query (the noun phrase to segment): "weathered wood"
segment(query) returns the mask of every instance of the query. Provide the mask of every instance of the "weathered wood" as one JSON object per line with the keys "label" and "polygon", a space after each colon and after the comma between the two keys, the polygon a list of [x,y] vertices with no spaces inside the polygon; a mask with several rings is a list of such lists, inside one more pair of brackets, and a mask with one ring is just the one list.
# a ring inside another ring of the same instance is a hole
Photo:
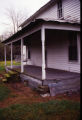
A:
{"label": "weathered wood", "polygon": [[53,83],[49,84],[50,92],[51,96],[55,96],[57,94],[68,92],[72,91],[76,91],[80,89],[80,79],[78,78],[74,79],[76,78],[68,80],[63,80],[59,82],[55,83]]}

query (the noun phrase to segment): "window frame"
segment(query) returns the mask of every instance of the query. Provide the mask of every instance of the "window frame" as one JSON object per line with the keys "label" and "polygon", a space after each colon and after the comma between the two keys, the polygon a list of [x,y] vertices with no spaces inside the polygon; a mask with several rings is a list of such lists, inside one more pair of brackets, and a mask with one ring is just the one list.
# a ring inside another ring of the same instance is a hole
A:
{"label": "window frame", "polygon": [[28,46],[28,59],[31,59],[31,55],[30,46]]}
{"label": "window frame", "polygon": [[[69,36],[71,36],[71,40],[70,37],[69,37],[69,46],[68,46],[68,60],[69,60],[69,62],[78,62],[78,44],[77,44],[77,32],[71,32],[69,35]],[[70,49],[73,50],[70,52]],[[72,55],[74,53],[75,56]],[[72,54],[70,55],[70,53]],[[70,41],[72,41],[70,42]],[[70,57],[72,57],[70,58]],[[75,53],[74,52],[75,52]]]}
{"label": "window frame", "polygon": [[[59,0],[57,4],[57,15],[59,19],[62,19],[63,17],[63,9],[62,0]],[[61,13],[61,11],[62,11],[62,12]]]}

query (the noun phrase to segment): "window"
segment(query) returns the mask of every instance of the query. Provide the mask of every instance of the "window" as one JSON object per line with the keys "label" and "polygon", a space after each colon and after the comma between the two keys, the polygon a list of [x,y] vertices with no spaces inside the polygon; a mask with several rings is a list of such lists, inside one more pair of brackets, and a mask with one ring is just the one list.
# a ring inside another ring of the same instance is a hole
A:
{"label": "window", "polygon": [[77,36],[76,32],[71,32],[69,35],[69,61],[77,61],[78,60],[77,49]]}
{"label": "window", "polygon": [[28,45],[28,59],[32,58],[31,57],[30,53],[30,49]]}
{"label": "window", "polygon": [[62,10],[62,0],[59,0],[58,3],[58,18],[62,18],[63,17]]}

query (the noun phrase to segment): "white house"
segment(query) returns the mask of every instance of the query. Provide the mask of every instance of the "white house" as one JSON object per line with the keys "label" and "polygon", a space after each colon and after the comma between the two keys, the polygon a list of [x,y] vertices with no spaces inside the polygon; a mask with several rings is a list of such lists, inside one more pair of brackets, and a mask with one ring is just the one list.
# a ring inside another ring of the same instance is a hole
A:
{"label": "white house", "polygon": [[5,45],[5,66],[6,64],[6,45],[11,44],[11,69],[13,66],[12,60],[13,52],[12,45],[17,42],[21,42],[21,72],[24,72],[23,55],[23,45],[27,46],[26,47],[26,64],[29,65],[38,66],[42,67],[42,80],[45,80],[46,78],[46,68],[51,68],[55,69],[68,71],[78,73],[80,73],[80,0],[51,0],[45,5],[41,8],[34,14],[23,23],[20,26],[22,29],[16,33],[12,36],[7,39],[3,42]]}

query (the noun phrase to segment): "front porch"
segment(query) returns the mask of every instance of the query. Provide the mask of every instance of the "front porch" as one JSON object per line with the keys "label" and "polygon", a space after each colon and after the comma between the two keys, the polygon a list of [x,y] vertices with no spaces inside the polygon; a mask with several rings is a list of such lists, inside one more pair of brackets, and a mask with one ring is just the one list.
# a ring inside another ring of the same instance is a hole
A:
{"label": "front porch", "polygon": [[[66,79],[64,80],[72,78],[80,77],[80,74],[79,73],[69,72],[67,71],[54,69],[50,68],[46,68],[46,80],[62,80]],[[35,77],[36,78],[42,80],[42,68],[38,66],[28,65],[24,65],[24,73],[28,75],[29,76]],[[16,71],[18,67],[18,71],[21,71],[21,66],[14,66],[14,68]]]}
{"label": "front porch", "polygon": [[[80,39],[79,32],[80,30],[78,26],[75,26],[71,23],[62,23],[60,24],[55,22],[40,21],[36,20],[32,25],[30,22],[30,25],[26,27],[17,33],[15,34],[6,41],[5,46],[4,52],[5,54],[5,67],[6,65],[6,54],[7,50],[6,49],[6,45],[10,45],[11,49],[11,64],[10,69],[18,70],[20,73],[22,80],[25,80],[30,81],[28,82],[33,84],[30,84],[36,87],[39,85],[48,85],[52,83],[57,83],[61,81],[66,84],[64,85],[60,85],[57,89],[61,88],[64,89],[61,87],[65,86],[65,90],[68,86],[69,91],[76,84],[75,89],[79,89],[77,88],[80,87]],[[18,44],[20,46],[21,64],[22,65],[15,68],[15,66],[13,66],[13,46]],[[26,48],[26,50],[23,49],[24,45]],[[25,58],[24,60],[24,53],[26,53]],[[27,62],[25,66],[24,62]],[[29,62],[26,61],[30,60],[29,61]],[[29,63],[30,61],[30,65]]]}
{"label": "front porch", "polygon": [[[21,66],[13,66],[12,70],[14,70],[20,72],[22,78],[22,75],[23,77],[22,81],[23,80],[24,81],[25,80],[29,81],[28,80],[31,82],[36,82],[37,84],[37,85],[33,87],[36,87],[40,84],[41,85],[48,85],[52,83],[57,83],[63,81],[61,82],[67,81],[68,82],[69,80],[72,86],[72,81],[75,82],[73,81],[77,81],[74,83],[78,85],[78,82],[80,85],[80,74],[78,73],[70,72],[62,70],[53,69],[49,68],[46,68],[46,79],[44,80],[42,80],[42,68],[38,66],[28,65],[24,65],[24,71],[25,72],[21,73]],[[7,68],[11,69],[10,68],[9,65]]]}

